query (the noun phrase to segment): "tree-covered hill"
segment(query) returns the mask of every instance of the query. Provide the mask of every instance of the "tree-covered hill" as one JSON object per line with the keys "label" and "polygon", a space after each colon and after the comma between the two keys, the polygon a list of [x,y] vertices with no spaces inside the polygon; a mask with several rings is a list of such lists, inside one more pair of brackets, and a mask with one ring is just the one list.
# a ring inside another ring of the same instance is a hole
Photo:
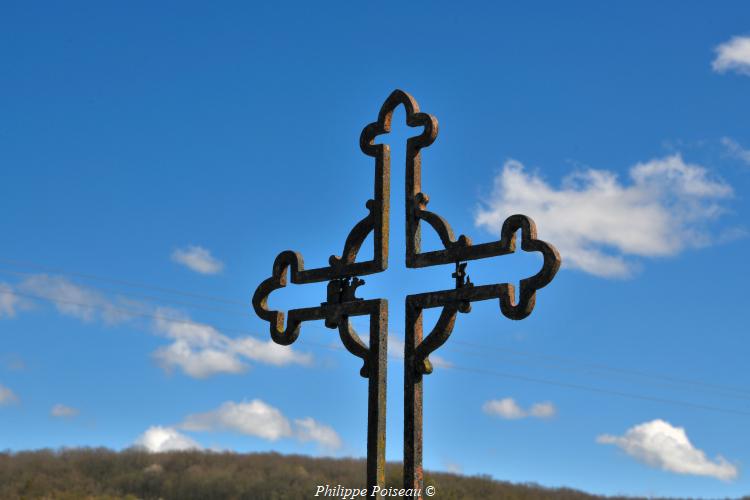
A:
{"label": "tree-covered hill", "polygon": [[[20,499],[53,499],[57,500],[90,499],[163,499],[167,500],[244,499],[297,499],[314,498],[319,485],[359,488],[364,487],[364,464],[363,460],[319,458],[271,453],[246,454],[187,451],[154,454],[134,449],[118,452],[105,449],[66,449],[58,451],[46,450],[14,453],[0,452],[0,498],[5,500]],[[492,480],[488,477],[468,477],[452,474],[427,472],[425,485],[434,485],[437,499],[577,500],[603,498],[568,489],[549,489],[527,484],[522,485]],[[387,468],[388,486],[400,488],[401,464],[392,463]]]}

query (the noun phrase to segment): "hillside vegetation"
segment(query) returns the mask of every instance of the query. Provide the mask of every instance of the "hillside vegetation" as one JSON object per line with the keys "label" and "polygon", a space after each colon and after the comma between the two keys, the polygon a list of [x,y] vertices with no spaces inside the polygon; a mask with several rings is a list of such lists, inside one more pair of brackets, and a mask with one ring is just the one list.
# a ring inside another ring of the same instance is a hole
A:
{"label": "hillside vegetation", "polygon": [[[58,451],[46,450],[14,453],[0,452],[0,499],[54,499],[58,500],[89,499],[164,499],[168,500],[241,499],[313,499],[318,485],[340,485],[353,488],[364,486],[364,464],[363,460],[318,458],[303,456],[286,456],[274,453],[242,454],[189,451],[154,454],[134,449],[118,452],[105,449],[67,449]],[[521,485],[492,480],[483,476],[468,477],[452,474],[427,472],[426,485],[435,485],[437,499],[578,500],[603,498],[568,489],[548,489],[533,485]],[[387,468],[388,486],[400,488],[401,464],[392,463]]]}

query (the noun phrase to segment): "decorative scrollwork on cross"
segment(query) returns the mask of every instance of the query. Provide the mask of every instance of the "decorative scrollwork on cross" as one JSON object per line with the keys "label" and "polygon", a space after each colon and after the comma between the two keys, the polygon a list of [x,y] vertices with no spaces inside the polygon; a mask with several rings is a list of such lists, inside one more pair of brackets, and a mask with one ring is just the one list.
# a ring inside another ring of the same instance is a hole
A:
{"label": "decorative scrollwork on cross", "polygon": [[[368,489],[385,484],[385,407],[387,332],[387,301],[383,299],[363,299],[356,296],[359,287],[366,283],[360,276],[386,271],[388,263],[388,253],[390,190],[390,148],[386,143],[375,144],[376,137],[390,132],[393,112],[400,104],[405,107],[407,126],[424,128],[422,133],[407,140],[406,157],[405,219],[407,235],[405,257],[407,268],[418,268],[455,264],[455,288],[406,296],[406,322],[404,418],[404,486],[422,491],[422,377],[433,370],[428,356],[445,343],[453,330],[458,313],[469,313],[472,302],[497,299],[501,313],[512,320],[520,320],[530,315],[535,305],[537,291],[551,282],[560,266],[560,256],[553,246],[538,239],[534,221],[523,215],[513,215],[504,220],[499,241],[475,245],[463,234],[456,239],[448,221],[426,209],[430,198],[421,191],[421,150],[431,145],[438,136],[438,122],[434,116],[421,112],[415,98],[398,89],[383,102],[376,121],[365,126],[360,136],[360,148],[364,154],[375,159],[374,197],[366,202],[368,214],[354,225],[346,239],[341,256],[331,255],[328,266],[306,270],[301,254],[289,250],[279,253],[274,262],[271,275],[258,286],[252,298],[252,305],[257,315],[269,323],[271,337],[277,344],[290,345],[298,339],[303,321],[323,320],[328,328],[338,329],[342,343],[349,352],[363,360],[361,375],[369,380],[368,405],[368,440],[367,475]],[[509,283],[479,285],[472,283],[467,273],[468,261],[510,254],[516,251],[516,234],[521,231],[521,250],[542,253],[543,265],[539,273],[520,281],[519,300],[515,302],[515,286]],[[273,291],[286,286],[289,279],[293,285],[328,281],[326,301],[315,306],[288,310],[288,314],[268,308],[268,298]],[[444,248],[436,251],[421,252],[421,221],[426,223],[437,233]],[[349,317],[370,316],[369,348],[350,325]],[[442,307],[437,323],[423,340],[422,310]],[[371,232],[373,236],[373,259],[357,263],[358,251]]]}
{"label": "decorative scrollwork on cross", "polygon": [[[550,282],[559,268],[561,260],[555,248],[545,242],[537,239],[536,224],[529,218],[522,215],[513,215],[503,223],[500,241],[474,246],[470,243],[457,251],[456,271],[453,275],[456,279],[456,288],[439,292],[430,292],[407,296],[407,309],[421,310],[436,307],[443,307],[437,326],[420,344],[416,349],[416,366],[418,371],[427,374],[431,373],[432,369],[427,357],[447,340],[452,330],[456,313],[469,313],[471,302],[493,299],[498,299],[501,313],[510,319],[519,320],[529,317],[535,305],[536,292]],[[541,270],[534,276],[521,280],[518,304],[515,300],[515,288],[513,284],[507,283],[478,286],[465,281],[467,263],[458,264],[462,261],[514,253],[516,248],[516,233],[519,229],[522,233],[521,248],[526,252],[534,251],[542,253],[544,262]],[[441,254],[452,250],[448,248],[441,252],[430,252],[430,256],[436,256],[435,260],[443,258]]]}

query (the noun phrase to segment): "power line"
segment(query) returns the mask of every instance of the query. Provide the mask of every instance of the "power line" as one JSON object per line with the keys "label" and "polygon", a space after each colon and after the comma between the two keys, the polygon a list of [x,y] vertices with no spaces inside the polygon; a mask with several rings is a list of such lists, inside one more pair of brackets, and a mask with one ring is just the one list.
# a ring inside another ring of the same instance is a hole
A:
{"label": "power line", "polygon": [[6,290],[0,290],[0,293],[11,294],[20,297],[47,301],[58,304],[65,304],[85,308],[89,308],[121,313],[132,317],[147,318],[181,324],[207,326],[223,332],[251,336],[262,341],[256,334],[243,330],[218,326],[210,323],[143,312],[132,309],[117,306],[88,303],[73,301],[51,297]]}
{"label": "power line", "polygon": [[[481,352],[459,351],[480,357],[485,357],[486,350],[493,350],[537,359],[558,361],[570,365],[580,365],[568,367],[567,370],[589,370],[600,371],[643,378],[663,381],[662,386],[691,386],[704,392],[718,394],[725,397],[746,400],[750,400],[750,391],[738,388],[713,384],[695,380],[682,379],[666,375],[646,373],[641,371],[616,367],[597,363],[593,363],[571,358],[533,353],[493,346],[477,344],[456,340],[452,343],[471,347]],[[531,363],[516,360],[508,361],[514,364],[528,365]],[[566,370],[558,365],[546,363],[549,368]]]}
{"label": "power line", "polygon": [[[80,307],[98,309],[105,311],[111,311],[123,313],[130,316],[137,317],[155,319],[173,323],[204,326],[209,327],[221,332],[231,333],[248,336],[260,341],[265,341],[256,334],[245,330],[224,327],[209,323],[148,313],[110,305],[104,306],[100,304],[85,303],[56,298],[0,289],[0,294],[8,294],[26,298],[48,301],[48,302],[72,305]],[[313,342],[307,341],[305,342],[311,345],[328,349],[331,346]]]}
{"label": "power line", "polygon": [[[49,302],[73,305],[80,307],[87,307],[124,313],[131,316],[154,319],[181,324],[206,326],[221,332],[230,333],[247,336],[263,342],[267,341],[256,334],[245,330],[224,327],[209,323],[170,317],[156,314],[152,314],[111,306],[104,306],[96,304],[88,304],[49,297],[4,290],[0,290],[0,293],[12,294],[17,296],[47,301]],[[340,351],[339,349],[328,345],[306,340],[305,343],[311,346],[328,350]]]}
{"label": "power line", "polygon": [[[491,370],[453,365],[445,369],[467,372],[475,374],[486,375],[566,388],[615,396],[674,405],[718,412],[749,416],[750,412],[682,401],[636,394],[571,383],[562,382]],[[120,308],[106,307],[96,304],[87,304],[59,299],[16,292],[8,290],[0,290],[0,293],[10,294],[22,297],[44,300],[55,303],[60,303],[93,308],[116,310],[135,316],[153,318],[171,322],[195,325],[194,321],[153,314],[149,314]],[[341,352],[341,349],[335,348],[329,345],[317,343],[306,340],[305,345]],[[207,323],[198,323],[203,325],[227,332],[231,332],[231,330]],[[256,337],[248,332],[242,330],[241,334]]]}
{"label": "power line", "polygon": [[456,365],[445,368],[449,370],[456,370],[479,374],[488,375],[504,378],[512,379],[535,383],[555,386],[628,398],[682,406],[705,410],[735,414],[745,416],[750,416],[750,412],[740,410],[723,408],[683,401],[641,395],[582,385],[536,378],[484,369],[471,368]]}
{"label": "power line", "polygon": [[[462,341],[454,339],[453,344],[466,346],[483,351],[492,350],[541,359],[560,361],[581,367],[561,368],[557,365],[545,364],[549,368],[565,371],[587,369],[591,369],[629,375],[635,375],[643,378],[663,380],[674,384],[695,386],[704,392],[714,393],[726,397],[744,400],[749,399],[750,392],[735,388],[728,387],[691,380],[685,380],[672,377],[613,367],[607,365],[584,362],[571,358],[538,354]],[[99,304],[75,302],[56,298],[17,292],[4,292],[29,298],[73,305],[80,307],[105,309],[110,311],[123,313],[132,316],[149,318],[171,322],[189,324],[195,324],[199,322],[160,315],[147,313],[112,305],[103,306]],[[242,330],[217,326],[209,323],[201,322],[200,323],[228,333],[253,336],[260,340],[255,334]],[[186,305],[214,311],[223,312],[217,309],[204,307],[200,305],[175,302]],[[532,364],[514,360],[509,362],[514,364],[530,366]],[[487,357],[479,353],[468,352],[468,354],[483,357]],[[27,275],[31,273],[10,271],[11,273]],[[144,298],[133,294],[129,296]],[[730,392],[736,393],[731,395],[725,393]],[[101,290],[103,288],[91,287]]]}
{"label": "power line", "polygon": [[[211,307],[200,304],[196,304],[163,297],[158,297],[136,294],[115,289],[105,288],[99,286],[88,284],[83,285],[76,281],[72,282],[91,289],[122,296],[129,297],[150,301],[160,301],[172,304],[221,313],[247,317],[249,312],[244,312],[222,308]],[[0,268],[0,274],[8,274],[16,276],[40,276],[36,273],[11,270]],[[249,311],[249,300],[245,308]]]}
{"label": "power line", "polygon": [[[556,361],[578,366],[568,367],[567,371],[573,370],[588,369],[638,377],[665,381],[673,384],[693,386],[707,392],[719,393],[723,396],[745,400],[750,398],[750,391],[693,380],[680,379],[675,377],[610,366],[598,363],[592,363],[565,357],[540,354],[457,340],[452,343],[479,350],[483,353],[488,350],[492,350],[539,359]],[[45,268],[34,264],[37,268],[65,275],[83,277],[132,286],[169,292],[196,298],[209,298],[231,303],[239,304],[240,302],[166,288],[127,282],[117,279]],[[149,300],[160,300],[179,305],[221,313],[246,316],[245,313],[210,307],[168,299],[140,295],[89,285],[85,285],[95,289],[121,295]],[[118,310],[127,314],[144,316],[143,314],[108,305],[110,310]],[[33,273],[0,269],[0,272],[5,272],[17,275],[33,275]],[[176,321],[172,319],[151,315],[144,315],[152,318],[170,321]],[[553,369],[562,370],[567,370],[548,363],[545,365]],[[94,307],[94,304],[85,304],[75,303],[80,307]],[[510,363],[524,365],[522,361],[515,360]],[[227,332],[239,332],[235,329],[222,329]],[[18,262],[0,258],[0,262]],[[48,300],[50,298],[36,296],[37,299]],[[245,335],[250,333],[242,331],[241,334]],[[727,392],[735,393],[732,396]],[[479,355],[474,353],[468,354]]]}
{"label": "power line", "polygon": [[8,290],[0,290],[0,293],[10,294],[20,297],[47,301],[59,304],[66,304],[84,308],[99,309],[105,311],[119,312],[134,317],[141,317],[167,321],[169,322],[189,324],[201,324],[225,331],[233,331],[230,329],[226,329],[206,323],[178,318],[155,314],[146,313],[132,309],[109,305],[105,305],[73,301],[51,297]]}
{"label": "power line", "polygon": [[238,305],[247,306],[247,303],[231,299],[201,294],[146,284],[115,278],[83,273],[67,271],[59,268],[52,268],[27,261],[12,260],[0,258],[0,263],[15,266],[36,269],[45,272],[55,273],[63,275],[78,277],[84,279],[106,282],[132,287],[168,293],[210,301]]}
{"label": "power line", "polygon": [[[720,385],[694,380],[690,380],[659,374],[655,374],[597,363],[593,363],[565,357],[540,354],[508,349],[496,346],[484,345],[454,339],[452,343],[484,351],[488,350],[503,351],[517,355],[561,362],[576,365],[595,370],[650,379],[661,380],[675,384],[701,387],[708,391],[742,394],[741,399],[750,398],[750,390]],[[108,282],[128,286],[170,293],[199,299],[232,304],[248,307],[247,303],[221,297],[217,297],[179,290],[97,275],[73,272],[62,269],[50,268],[36,263],[0,258],[0,263],[32,267],[47,272],[53,272],[63,275]],[[200,305],[176,301],[169,299],[147,297],[116,291],[109,292],[149,300],[160,300],[194,308],[245,316],[245,313],[234,311],[215,309]],[[5,271],[7,272],[30,275],[34,273],[24,273],[20,271]],[[91,285],[86,285],[101,290],[107,290]],[[548,364],[552,369],[560,369]],[[515,364],[524,364],[516,360]],[[724,394],[728,397],[738,397]]]}

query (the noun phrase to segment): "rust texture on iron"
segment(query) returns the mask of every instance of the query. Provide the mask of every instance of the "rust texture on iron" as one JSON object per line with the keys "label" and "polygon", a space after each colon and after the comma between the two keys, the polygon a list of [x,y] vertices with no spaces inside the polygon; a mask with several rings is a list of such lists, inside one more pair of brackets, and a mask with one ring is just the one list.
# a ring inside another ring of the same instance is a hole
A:
{"label": "rust texture on iron", "polygon": [[[369,213],[355,224],[345,240],[341,256],[332,255],[326,267],[305,269],[302,254],[289,250],[281,252],[273,263],[271,275],[258,286],[252,298],[252,305],[257,315],[269,323],[271,337],[277,344],[290,345],[299,338],[302,322],[323,320],[328,328],[337,329],[344,348],[364,361],[360,373],[368,382],[367,482],[369,492],[375,486],[384,487],[388,305],[386,299],[362,299],[356,295],[365,282],[360,276],[383,272],[388,267],[390,196],[390,149],[387,143],[375,144],[377,136],[389,133],[394,110],[402,104],[405,108],[407,126],[424,128],[422,133],[406,140],[405,228],[406,232],[405,263],[408,268],[421,268],[439,265],[454,265],[455,288],[405,296],[406,324],[404,396],[404,487],[423,492],[422,447],[422,424],[423,376],[434,371],[428,356],[447,341],[453,330],[458,313],[470,313],[472,302],[497,299],[502,314],[512,320],[524,320],[534,309],[537,291],[551,282],[560,267],[561,259],[554,246],[538,239],[535,223],[525,215],[512,215],[503,222],[499,240],[475,245],[466,235],[456,238],[447,220],[426,208],[430,198],[421,191],[421,151],[437,139],[438,123],[434,116],[421,112],[415,98],[398,89],[383,102],[376,121],[365,126],[360,135],[360,148],[364,154],[374,158],[374,195],[364,204]],[[512,254],[517,248],[516,233],[521,231],[521,249],[528,252],[541,252],[544,264],[536,275],[521,280],[517,303],[515,286],[509,283],[479,285],[472,283],[467,271],[468,261]],[[287,314],[268,308],[268,298],[273,291],[286,286],[290,280],[293,285],[328,281],[325,301],[315,306],[288,310]],[[426,223],[437,233],[444,248],[425,252],[421,249],[421,221]],[[365,344],[350,324],[349,317],[370,316],[369,346]],[[439,319],[427,336],[423,336],[423,311],[430,308],[441,308]],[[356,262],[362,243],[373,233],[373,257],[370,261]],[[422,498],[418,492],[413,498]]]}

